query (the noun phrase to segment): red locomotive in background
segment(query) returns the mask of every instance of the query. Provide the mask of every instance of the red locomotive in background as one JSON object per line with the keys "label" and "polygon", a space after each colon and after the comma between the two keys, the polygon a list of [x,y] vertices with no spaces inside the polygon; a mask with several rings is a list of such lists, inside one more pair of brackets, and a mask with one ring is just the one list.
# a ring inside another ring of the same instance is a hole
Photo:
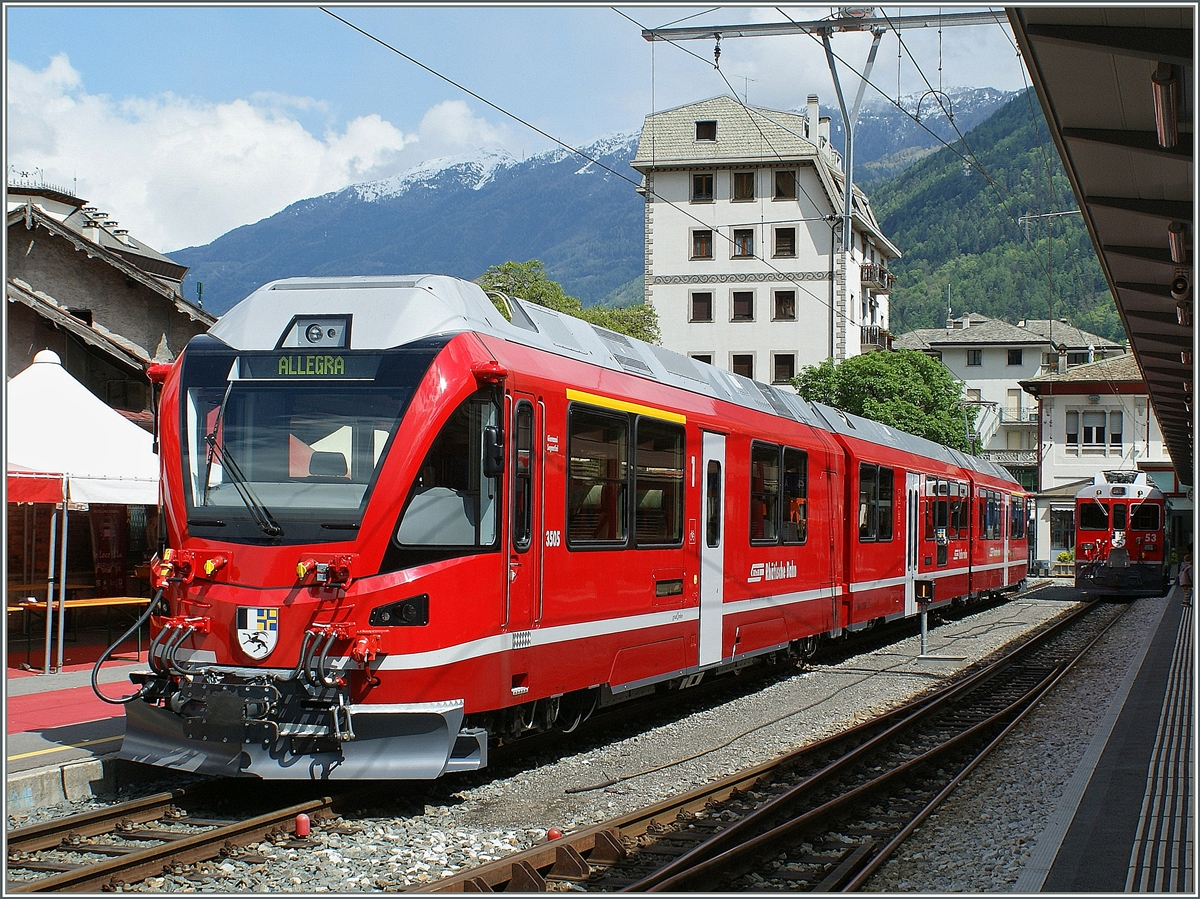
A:
{"label": "red locomotive in background", "polygon": [[596,709],[658,689],[682,688],[760,657],[812,654],[821,640],[919,612],[918,591],[928,607],[1016,589],[1027,573],[1026,494],[996,465],[540,307],[504,298],[507,316],[473,283],[439,276],[284,279],[261,287],[188,345],[165,377],[158,411],[167,548],[156,562],[157,605],[149,670],[134,675],[142,694],[128,705],[123,758],[197,772],[274,778],[429,778],[486,765],[489,740],[557,728],[570,731]]}
{"label": "red locomotive in background", "polygon": [[1169,588],[1169,550],[1165,530],[1167,515],[1166,498],[1143,471],[1107,471],[1096,474],[1091,485],[1080,489],[1075,499],[1076,542],[1075,585],[1083,594],[1132,597],[1165,594]]}

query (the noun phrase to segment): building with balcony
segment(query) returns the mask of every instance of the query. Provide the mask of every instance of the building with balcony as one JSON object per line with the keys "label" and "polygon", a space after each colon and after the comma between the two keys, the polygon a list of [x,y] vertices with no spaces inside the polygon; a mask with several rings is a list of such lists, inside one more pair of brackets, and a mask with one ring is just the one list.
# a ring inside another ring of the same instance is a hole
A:
{"label": "building with balcony", "polygon": [[853,190],[853,239],[850,248],[842,247],[845,178],[839,153],[829,143],[829,118],[819,116],[818,97],[809,96],[805,115],[746,106],[731,97],[718,97],[647,116],[632,165],[643,176],[639,191],[645,198],[645,297],[657,312],[664,346],[695,358],[761,381],[786,384],[803,366],[888,348],[889,295],[894,279],[888,265],[901,254],[882,232],[864,193]]}
{"label": "building with balcony", "polygon": [[893,339],[894,349],[915,349],[940,359],[965,386],[965,404],[977,408],[974,435],[978,454],[1005,467],[1029,490],[1037,487],[1039,409],[1022,388],[1021,381],[1051,372],[1068,371],[1071,367],[1125,352],[1121,345],[1081,330],[1064,321],[1024,320],[1015,325],[974,313],[948,320],[945,328],[915,330]]}
{"label": "building with balcony", "polygon": [[1150,406],[1147,387],[1134,355],[1128,353],[1023,380],[1020,385],[1037,402],[1038,472],[1036,512],[1035,559],[1053,562],[1060,552],[1074,550],[1074,495],[1099,472],[1114,470],[1145,470],[1158,488],[1169,498],[1168,532],[1175,546],[1191,544],[1192,503],[1176,476],[1157,421]]}

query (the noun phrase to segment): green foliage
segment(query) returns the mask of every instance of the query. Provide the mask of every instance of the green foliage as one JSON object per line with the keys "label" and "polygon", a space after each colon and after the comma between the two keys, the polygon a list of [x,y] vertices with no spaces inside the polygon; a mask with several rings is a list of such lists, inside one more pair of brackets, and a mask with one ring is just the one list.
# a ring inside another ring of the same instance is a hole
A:
{"label": "green foliage", "polygon": [[976,407],[959,407],[963,388],[941,361],[915,350],[900,350],[895,352],[877,352],[852,357],[837,365],[830,358],[817,365],[805,366],[792,383],[805,400],[820,402],[965,452],[971,451],[966,431],[974,428]]}
{"label": "green foliage", "polygon": [[[585,308],[579,299],[567,295],[559,283],[549,278],[541,260],[530,260],[525,262],[510,261],[489,267],[475,282],[486,290],[496,291],[582,319],[594,325],[651,343],[658,343],[661,337],[656,310],[644,303],[618,308],[598,306]],[[502,304],[493,297],[493,302],[501,312],[507,314]]]}
{"label": "green foliage", "polygon": [[[891,266],[898,279],[891,295],[892,330],[899,333],[918,328],[944,326],[948,304],[957,315],[972,311],[1015,324],[1024,319],[1066,318],[1078,327],[1116,341],[1124,339],[1121,324],[1081,215],[1062,215],[1021,221],[1022,216],[1063,212],[1079,208],[1060,163],[1036,98],[1027,90],[951,147],[926,157],[896,177],[872,188],[871,200],[883,230],[905,255]],[[961,157],[978,160],[980,168],[966,167]]]}

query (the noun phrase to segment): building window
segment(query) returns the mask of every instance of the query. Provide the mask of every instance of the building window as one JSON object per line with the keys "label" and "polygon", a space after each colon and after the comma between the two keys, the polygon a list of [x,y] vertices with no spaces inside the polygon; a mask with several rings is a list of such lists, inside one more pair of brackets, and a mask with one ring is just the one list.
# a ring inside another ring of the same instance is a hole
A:
{"label": "building window", "polygon": [[981,403],[981,389],[977,388],[967,388],[966,393],[967,401],[973,403]]}
{"label": "building window", "polygon": [[773,356],[773,366],[774,370],[772,383],[777,384],[788,384],[796,374],[796,359],[795,354],[780,353]]}
{"label": "building window", "polygon": [[1079,411],[1066,411],[1066,446],[1079,447]]}
{"label": "building window", "polygon": [[731,369],[734,374],[740,375],[749,378],[753,378],[753,364],[754,358],[752,354],[734,354],[731,358]]}
{"label": "building window", "polygon": [[775,237],[774,256],[778,257],[794,257],[796,254],[796,229],[793,227],[781,227],[775,229],[774,235]]}
{"label": "building window", "polygon": [[733,234],[734,251],[732,255],[736,258],[748,258],[754,256],[754,233],[753,229],[734,229]]}
{"label": "building window", "polygon": [[1055,557],[1060,550],[1074,550],[1075,543],[1074,511],[1070,509],[1062,510],[1052,509],[1050,513],[1050,553]]}
{"label": "building window", "polygon": [[1082,442],[1084,446],[1104,447],[1106,443],[1106,414],[1101,411],[1085,411],[1082,415]]}
{"label": "building window", "polygon": [[751,291],[735,291],[732,295],[732,315],[731,320],[736,322],[741,321],[754,321],[754,293]]}
{"label": "building window", "polygon": [[697,322],[709,322],[713,320],[713,296],[712,292],[695,292],[691,294],[691,308],[690,321]]}
{"label": "building window", "polygon": [[703,363],[709,365],[713,365],[713,355],[710,353],[707,354],[695,353],[690,356],[694,361]]}
{"label": "building window", "polygon": [[693,173],[692,178],[692,194],[691,198],[693,202],[711,202],[713,199],[713,193],[714,175],[711,173]]}
{"label": "building window", "polygon": [[774,297],[773,319],[779,321],[794,321],[796,317],[796,292],[792,290],[775,290]]}
{"label": "building window", "polygon": [[1111,446],[1119,451],[1122,444],[1123,416],[1121,411],[1113,411],[1109,413],[1109,437]]}
{"label": "building window", "polygon": [[796,172],[793,170],[780,170],[775,172],[775,199],[796,199]]}
{"label": "building window", "polygon": [[1011,366],[1022,364],[1023,349],[1013,349],[1011,348],[1007,350],[1007,364]]}
{"label": "building window", "polygon": [[966,351],[966,364],[969,366],[980,366],[982,363],[982,349],[970,349]]}
{"label": "building window", "polygon": [[1083,364],[1087,364],[1089,360],[1087,352],[1067,352],[1067,363],[1068,367]]}
{"label": "building window", "polygon": [[700,229],[692,231],[692,259],[709,259],[713,258],[713,232],[709,229]]}
{"label": "building window", "polygon": [[714,120],[702,120],[695,122],[695,132],[697,141],[715,141],[717,138],[717,122]]}
{"label": "building window", "polygon": [[733,190],[732,199],[736,201],[747,200],[753,200],[755,197],[755,172],[735,172],[733,175]]}

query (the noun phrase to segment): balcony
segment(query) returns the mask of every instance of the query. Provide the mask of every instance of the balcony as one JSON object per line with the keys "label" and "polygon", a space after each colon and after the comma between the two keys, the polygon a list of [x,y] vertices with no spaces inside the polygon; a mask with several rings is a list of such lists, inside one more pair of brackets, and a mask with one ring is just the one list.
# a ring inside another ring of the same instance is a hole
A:
{"label": "balcony", "polygon": [[883,291],[890,291],[891,287],[895,281],[895,276],[882,265],[874,264],[865,264],[860,266],[862,284]]}
{"label": "balcony", "polygon": [[1038,451],[1034,449],[1022,450],[1006,450],[985,450],[978,453],[981,458],[1002,465],[1036,465],[1038,460]]}
{"label": "balcony", "polygon": [[1000,420],[1002,424],[1022,424],[1037,425],[1039,418],[1039,412],[1035,409],[1016,409],[1002,408],[1000,411]]}
{"label": "balcony", "polygon": [[893,337],[887,330],[879,326],[862,325],[861,330],[861,351],[865,353],[877,350],[890,350]]}

